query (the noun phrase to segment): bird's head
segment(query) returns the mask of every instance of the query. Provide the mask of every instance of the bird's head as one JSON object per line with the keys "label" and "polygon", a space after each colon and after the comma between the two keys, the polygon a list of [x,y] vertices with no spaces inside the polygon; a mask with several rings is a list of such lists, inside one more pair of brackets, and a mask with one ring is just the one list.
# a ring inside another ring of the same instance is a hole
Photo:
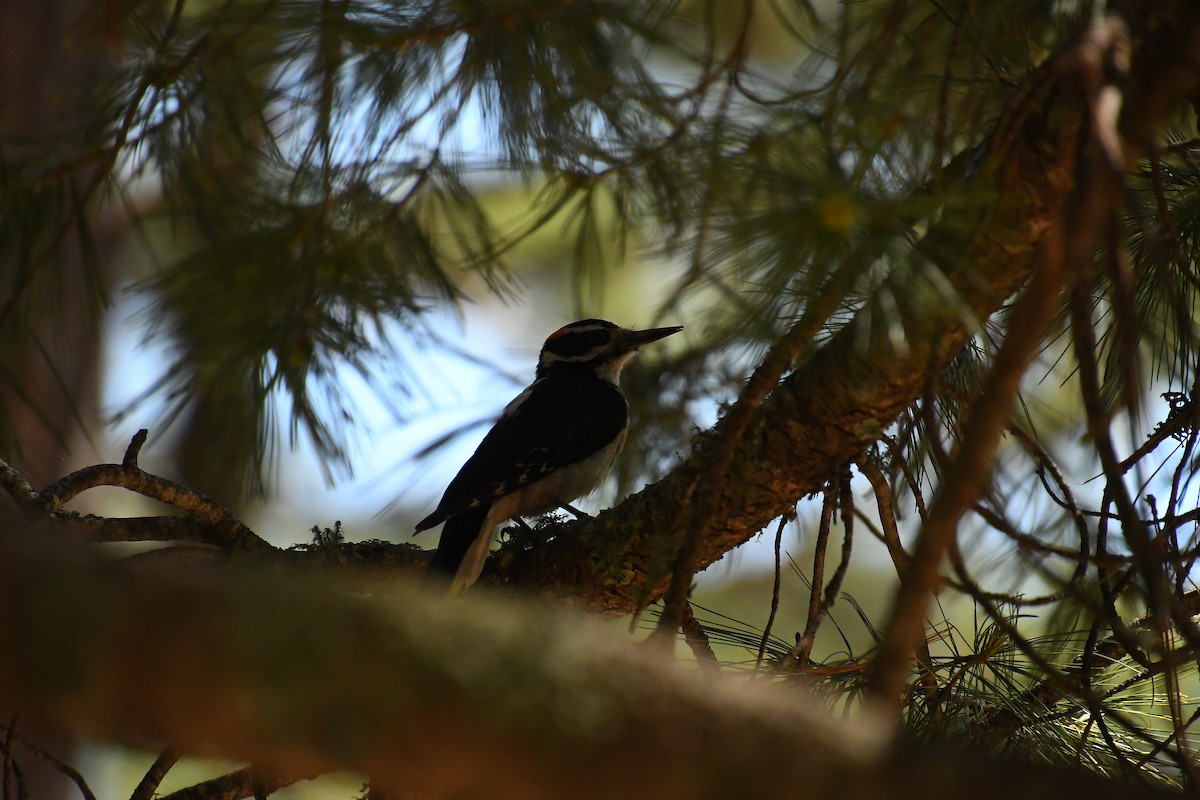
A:
{"label": "bird's head", "polygon": [[641,347],[682,330],[681,326],[636,330],[623,328],[605,320],[586,319],[563,326],[547,338],[542,348],[537,369],[537,377],[541,378],[561,369],[589,369],[603,379],[616,383],[624,363]]}

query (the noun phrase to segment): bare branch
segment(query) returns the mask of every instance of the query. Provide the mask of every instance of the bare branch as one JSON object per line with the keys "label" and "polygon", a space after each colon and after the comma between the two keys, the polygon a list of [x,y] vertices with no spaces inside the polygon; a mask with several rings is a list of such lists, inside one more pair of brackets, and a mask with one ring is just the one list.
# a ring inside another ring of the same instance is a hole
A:
{"label": "bare branch", "polygon": [[41,760],[47,763],[74,783],[85,800],[98,800],[81,774],[74,768],[32,742],[15,730],[17,724],[13,721],[6,725],[0,724],[5,731],[6,743],[5,757],[6,765],[11,755],[10,745],[15,742]]}
{"label": "bare branch", "polygon": [[781,545],[783,533],[788,521],[788,515],[782,515],[779,520],[774,541],[774,562],[772,594],[768,619],[763,631],[758,650],[755,664],[756,668],[761,667],[767,645],[769,641],[779,606],[782,568],[781,559]]}
{"label": "bare branch", "polygon": [[7,491],[19,507],[29,507],[34,501],[37,496],[31,486],[19,472],[4,461],[0,459],[0,487]]}
{"label": "bare branch", "polygon": [[137,459],[140,453],[142,447],[146,441],[148,436],[148,429],[143,429],[138,430],[131,440],[122,460],[122,467],[127,470],[133,470],[138,468]]}
{"label": "bare branch", "polygon": [[908,565],[909,557],[900,541],[895,510],[895,502],[890,488],[880,469],[870,457],[863,455],[856,464],[870,482],[877,501],[877,508],[882,526],[883,540],[899,576],[903,577]]}
{"label": "bare branch", "polygon": [[217,502],[200,493],[169,480],[148,473],[137,467],[136,460],[147,433],[143,428],[134,436],[127,450],[122,464],[103,464],[83,468],[68,475],[41,491],[28,506],[29,514],[49,518],[65,503],[84,491],[99,486],[115,486],[127,489],[175,507],[208,524],[206,541],[218,545],[259,551],[273,549]]}
{"label": "bare branch", "polygon": [[[819,537],[815,559],[809,613],[804,632],[780,665],[780,672],[806,668],[819,626],[836,601],[849,565],[852,547],[854,518],[853,497],[850,487],[850,474],[847,466],[836,493],[832,485],[827,492],[822,518],[821,529],[824,539]],[[824,553],[828,540],[829,525],[835,503],[835,499],[841,515],[843,530],[843,541],[840,563],[822,594]]]}
{"label": "bare branch", "polygon": [[[166,748],[154,761],[130,796],[130,800],[153,800],[163,779],[179,759],[179,754],[170,748]],[[127,453],[126,461],[130,461]]]}

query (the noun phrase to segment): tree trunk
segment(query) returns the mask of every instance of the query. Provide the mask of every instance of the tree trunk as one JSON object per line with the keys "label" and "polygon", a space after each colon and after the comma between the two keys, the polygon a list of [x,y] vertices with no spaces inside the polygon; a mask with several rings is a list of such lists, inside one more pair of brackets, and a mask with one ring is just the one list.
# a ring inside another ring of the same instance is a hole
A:
{"label": "tree trunk", "polygon": [[[96,262],[87,266],[72,230],[66,237],[61,259],[49,259],[17,297],[18,311],[2,324],[27,326],[17,335],[7,331],[3,338],[11,344],[0,350],[0,375],[10,376],[11,384],[0,377],[0,408],[8,420],[0,426],[0,452],[39,489],[77,467],[97,460],[90,443],[101,428],[98,405],[100,351],[97,311],[89,298],[88,280],[110,281],[112,256],[121,229],[116,223],[91,222]],[[46,142],[71,139],[82,126],[87,92],[109,58],[103,42],[103,22],[95,4],[80,0],[17,0],[0,4],[0,139],[9,165],[56,150]],[[29,796],[43,800],[64,797],[75,790],[67,779],[39,758],[19,758]],[[0,707],[0,720],[18,719],[18,729],[50,752],[69,760],[73,739],[68,735],[53,736],[27,727],[16,697],[8,696]],[[17,265],[0,260],[0,301],[9,297],[17,283]],[[7,495],[0,498],[0,517],[12,512]]]}

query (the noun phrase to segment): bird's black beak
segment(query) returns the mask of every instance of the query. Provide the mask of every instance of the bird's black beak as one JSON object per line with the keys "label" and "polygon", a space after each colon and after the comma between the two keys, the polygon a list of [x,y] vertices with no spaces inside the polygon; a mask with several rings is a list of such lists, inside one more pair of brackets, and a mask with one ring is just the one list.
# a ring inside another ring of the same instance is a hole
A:
{"label": "bird's black beak", "polygon": [[632,351],[652,342],[665,338],[682,330],[682,326],[672,326],[638,331],[634,330],[627,330],[623,332],[621,345],[623,350]]}

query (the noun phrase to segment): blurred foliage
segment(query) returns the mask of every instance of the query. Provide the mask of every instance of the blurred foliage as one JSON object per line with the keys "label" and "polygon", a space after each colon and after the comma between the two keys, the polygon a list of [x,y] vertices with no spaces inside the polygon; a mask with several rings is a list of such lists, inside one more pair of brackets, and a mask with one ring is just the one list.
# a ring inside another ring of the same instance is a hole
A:
{"label": "blurred foliage", "polygon": [[[689,393],[674,406],[733,396],[734,386],[695,379],[715,371],[734,383],[839,264],[859,276],[827,323],[833,329],[874,297],[891,341],[901,344],[912,273],[937,283],[936,268],[914,257],[913,242],[950,199],[964,203],[965,186],[936,180],[951,157],[979,144],[1013,84],[1078,27],[1090,4],[867,3],[847,5],[752,2],[373,2],[230,0],[223,2],[130,2],[111,37],[122,57],[112,73],[98,76],[90,125],[73,142],[3,169],[0,245],[13,302],[4,305],[2,342],[20,338],[22,315],[52,312],[55,255],[68,238],[86,242],[89,212],[119,200],[137,228],[165,215],[177,239],[155,247],[159,264],[138,287],[154,301],[144,331],[170,343],[174,357],[150,393],[174,418],[198,398],[249,422],[211,431],[226,463],[260,464],[276,445],[280,413],[314,442],[332,475],[349,470],[355,410],[339,387],[339,369],[358,371],[385,396],[398,388],[377,378],[403,355],[389,340],[398,331],[421,332],[433,307],[460,302],[476,274],[488,291],[515,298],[513,248],[550,228],[584,314],[615,259],[652,257],[640,268],[662,273],[659,318],[688,322],[692,345],[670,363],[656,362],[659,384]],[[1162,246],[1144,251],[1162,274],[1141,305],[1147,326],[1158,324],[1186,291]],[[1188,150],[1175,150],[1159,172],[1182,233],[1199,215],[1185,206]],[[679,414],[656,420],[664,439],[642,436],[652,455],[679,449],[689,421]],[[509,184],[527,188],[498,207],[488,198]],[[247,470],[252,488],[263,490],[261,466]],[[1159,347],[1160,360],[1188,361]]]}

